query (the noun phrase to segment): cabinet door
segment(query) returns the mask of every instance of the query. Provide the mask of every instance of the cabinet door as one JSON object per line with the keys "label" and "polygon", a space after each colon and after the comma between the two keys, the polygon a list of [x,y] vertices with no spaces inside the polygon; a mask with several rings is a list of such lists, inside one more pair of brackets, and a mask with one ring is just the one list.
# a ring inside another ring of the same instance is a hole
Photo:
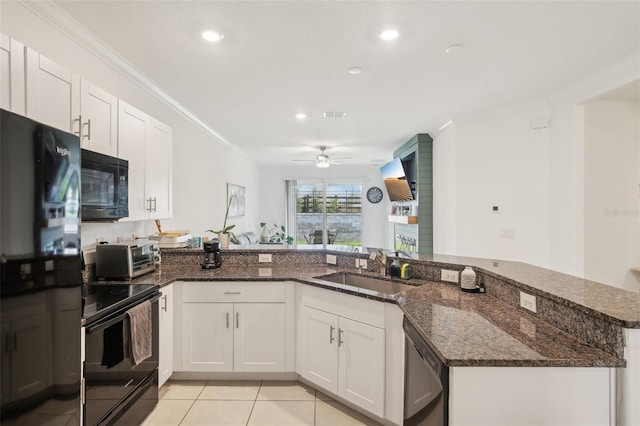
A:
{"label": "cabinet door", "polygon": [[160,300],[160,307],[159,332],[160,336],[159,365],[159,386],[161,386],[169,379],[173,372],[173,317],[174,313],[173,308],[173,284],[161,288],[162,296]]}
{"label": "cabinet door", "polygon": [[146,152],[145,163],[146,167],[145,184],[145,194],[146,200],[151,200],[150,218],[155,219],[162,219],[171,218],[172,214],[172,167],[171,163],[172,155],[172,129],[154,119],[151,118],[148,129],[148,138],[146,142]]}
{"label": "cabinet door", "polygon": [[183,371],[233,371],[233,304],[223,303],[183,303]]}
{"label": "cabinet door", "polygon": [[234,371],[243,372],[281,372],[285,370],[285,305],[281,303],[235,303],[234,308]]}
{"label": "cabinet door", "polygon": [[0,34],[0,107],[4,109],[18,114],[25,115],[25,85],[24,62],[24,46],[19,42],[3,34]]}
{"label": "cabinet door", "polygon": [[65,131],[79,134],[79,77],[73,75],[71,71],[61,66],[32,50],[27,47],[26,52],[26,113],[27,117]]}
{"label": "cabinet door", "polygon": [[381,417],[384,413],[384,385],[385,363],[385,335],[383,329],[340,317],[338,337],[339,349],[339,367],[338,380],[339,386],[338,395],[355,404]]}
{"label": "cabinet door", "polygon": [[52,383],[52,366],[51,355],[48,350],[51,346],[48,341],[51,337],[47,329],[47,323],[43,314],[11,321],[12,332],[11,343],[13,349],[11,357],[12,366],[11,385],[11,401],[19,400],[31,396],[46,389]]}
{"label": "cabinet door", "polygon": [[86,149],[108,155],[114,156],[118,155],[117,125],[118,113],[117,98],[109,93],[90,83],[86,79],[81,79],[80,94],[81,107],[80,110],[82,123],[81,136],[82,147]]}
{"label": "cabinet door", "polygon": [[135,108],[120,100],[118,104],[118,149],[119,157],[128,161],[129,169],[129,183],[128,187],[129,205],[129,215],[128,220],[142,220],[147,218],[147,206],[145,202],[145,142],[147,135],[147,124],[150,118],[147,114]]}
{"label": "cabinet door", "polygon": [[300,358],[301,364],[299,373],[306,379],[331,392],[338,394],[338,356],[337,352],[338,316],[304,306],[301,310],[301,317],[299,335],[300,341],[298,347],[302,352]]}

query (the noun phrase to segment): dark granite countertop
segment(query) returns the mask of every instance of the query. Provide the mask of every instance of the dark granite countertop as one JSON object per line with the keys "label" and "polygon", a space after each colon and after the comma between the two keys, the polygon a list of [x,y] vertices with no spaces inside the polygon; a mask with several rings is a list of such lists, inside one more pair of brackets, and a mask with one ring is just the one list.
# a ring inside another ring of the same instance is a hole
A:
{"label": "dark granite countertop", "polygon": [[131,283],[149,283],[164,286],[178,280],[189,281],[281,281],[290,280],[369,298],[398,304],[409,320],[430,341],[445,363],[450,366],[539,366],[562,367],[625,367],[625,361],[589,345],[525,312],[516,309],[487,294],[471,294],[463,292],[455,285],[412,279],[404,283],[415,284],[416,288],[395,295],[379,293],[369,290],[359,290],[353,287],[321,281],[312,277],[333,273],[342,270],[324,265],[274,265],[267,267],[259,265],[225,266],[218,269],[205,270],[193,265],[184,266],[163,265],[157,272],[134,279]]}
{"label": "dark granite countertop", "polygon": [[[535,294],[541,295],[564,305],[576,308],[623,328],[640,328],[640,293],[631,291],[521,262],[459,256],[435,254],[401,253],[401,257],[410,260],[428,263],[446,268],[453,269],[457,266],[472,266],[502,279],[509,280],[513,285]],[[325,249],[320,245],[302,245],[295,248],[276,244],[246,246],[232,246],[228,251],[240,253],[278,252],[331,253],[360,256],[375,252],[376,248],[359,247],[356,253],[354,247],[330,245]],[[392,252],[386,249],[387,254]]]}

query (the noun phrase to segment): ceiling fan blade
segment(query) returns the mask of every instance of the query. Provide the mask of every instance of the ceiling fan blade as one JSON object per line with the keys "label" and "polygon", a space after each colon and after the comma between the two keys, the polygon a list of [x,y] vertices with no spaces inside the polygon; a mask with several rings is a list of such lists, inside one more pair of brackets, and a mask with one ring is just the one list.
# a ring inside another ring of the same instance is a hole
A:
{"label": "ceiling fan blade", "polygon": [[317,160],[301,159],[293,159],[290,161],[299,162],[316,162]]}

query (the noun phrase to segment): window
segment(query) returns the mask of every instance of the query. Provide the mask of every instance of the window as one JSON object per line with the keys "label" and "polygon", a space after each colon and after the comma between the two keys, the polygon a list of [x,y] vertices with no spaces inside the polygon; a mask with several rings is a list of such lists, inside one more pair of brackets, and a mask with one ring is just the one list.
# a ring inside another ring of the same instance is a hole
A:
{"label": "window", "polygon": [[329,183],[314,181],[298,181],[294,187],[296,204],[296,240],[298,244],[323,244],[326,240],[326,244],[333,244],[361,246],[361,232],[362,185],[349,183]]}

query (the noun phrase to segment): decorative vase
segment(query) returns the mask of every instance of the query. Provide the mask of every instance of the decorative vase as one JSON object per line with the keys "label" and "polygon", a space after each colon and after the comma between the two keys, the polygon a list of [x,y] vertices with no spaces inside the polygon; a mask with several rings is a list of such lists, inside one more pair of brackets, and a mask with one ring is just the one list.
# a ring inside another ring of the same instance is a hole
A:
{"label": "decorative vase", "polygon": [[463,291],[476,291],[476,274],[474,270],[468,265],[461,273],[461,277],[460,284]]}
{"label": "decorative vase", "polygon": [[230,234],[226,233],[221,233],[217,235],[220,243],[220,248],[223,249],[228,249],[229,247]]}
{"label": "decorative vase", "polygon": [[260,236],[260,242],[263,243],[268,243],[270,240],[270,235],[269,230],[268,230],[266,225],[262,227],[262,230]]}

